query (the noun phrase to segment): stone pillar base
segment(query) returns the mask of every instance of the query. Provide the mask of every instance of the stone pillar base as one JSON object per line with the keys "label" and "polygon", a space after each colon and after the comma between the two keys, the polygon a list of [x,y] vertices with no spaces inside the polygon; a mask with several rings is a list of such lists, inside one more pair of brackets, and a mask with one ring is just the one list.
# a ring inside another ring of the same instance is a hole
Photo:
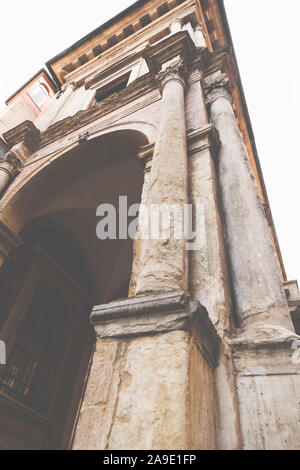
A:
{"label": "stone pillar base", "polygon": [[300,408],[299,404],[300,392],[300,337],[281,327],[259,324],[255,329],[246,332],[236,337],[231,341],[239,403],[243,448],[247,450],[293,450],[300,449]]}
{"label": "stone pillar base", "polygon": [[213,371],[218,359],[220,341],[205,309],[198,304],[191,302],[185,292],[179,291],[151,296],[134,298],[97,307],[93,310],[92,319],[97,335],[97,343],[86,391],[81,410],[73,445],[73,449],[148,449],[214,449],[216,445],[214,393],[214,380]]}

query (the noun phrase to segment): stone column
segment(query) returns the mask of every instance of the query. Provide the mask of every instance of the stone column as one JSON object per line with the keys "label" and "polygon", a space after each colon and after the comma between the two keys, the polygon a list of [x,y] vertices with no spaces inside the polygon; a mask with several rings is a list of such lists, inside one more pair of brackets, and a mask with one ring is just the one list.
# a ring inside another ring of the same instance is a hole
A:
{"label": "stone column", "polygon": [[258,323],[280,326],[293,331],[293,328],[271,237],[266,217],[244,143],[232,107],[228,80],[225,74],[217,72],[206,78],[206,97],[209,108],[212,122],[219,132],[221,143],[219,158],[219,178],[226,230],[228,248],[236,309],[241,325],[250,326]]}
{"label": "stone column", "polygon": [[[157,78],[161,82],[162,92],[161,114],[159,131],[155,147],[146,199],[146,204],[149,214],[151,205],[158,205],[161,209],[163,204],[175,205],[181,209],[183,214],[184,206],[188,201],[187,192],[187,155],[184,93],[185,89],[184,68],[183,60],[178,56],[164,65]],[[136,294],[157,291],[187,288],[187,253],[185,249],[185,243],[184,236],[177,240],[174,236],[175,215],[171,213],[170,226],[170,236],[166,239],[155,240],[150,232],[149,239],[142,242],[141,253],[141,264],[142,268],[138,276],[136,288]]]}

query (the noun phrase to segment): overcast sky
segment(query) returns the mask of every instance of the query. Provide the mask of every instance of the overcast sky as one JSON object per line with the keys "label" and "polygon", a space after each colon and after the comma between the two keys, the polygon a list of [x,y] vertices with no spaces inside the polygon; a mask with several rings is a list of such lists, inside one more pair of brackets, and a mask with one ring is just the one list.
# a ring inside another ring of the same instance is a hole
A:
{"label": "overcast sky", "polygon": [[[286,0],[283,5],[282,0],[225,0],[227,13],[254,132],[260,159],[288,278],[300,280],[300,261],[299,252],[300,226],[298,208],[300,196],[299,172],[300,168],[300,153],[298,139],[299,128],[300,86],[299,26],[300,10],[300,0]],[[69,0],[52,0],[50,4],[44,4],[37,0],[2,0],[1,7],[0,46],[1,50],[0,97],[0,107],[6,98],[38,71],[48,60],[130,5],[134,1],[124,0],[103,1],[97,0],[86,0],[77,7],[77,3]]]}

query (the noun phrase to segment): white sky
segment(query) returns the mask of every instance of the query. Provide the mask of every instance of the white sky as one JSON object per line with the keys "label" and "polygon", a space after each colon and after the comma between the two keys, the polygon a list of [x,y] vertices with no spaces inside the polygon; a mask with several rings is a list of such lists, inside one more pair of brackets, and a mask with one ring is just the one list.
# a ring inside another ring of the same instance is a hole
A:
{"label": "white sky", "polygon": [[[300,194],[300,148],[298,144],[300,96],[300,57],[298,53],[300,5],[299,0],[288,0],[283,4],[282,0],[225,0],[227,13],[258,150],[273,215],[287,273],[288,279],[300,279],[300,261],[298,245],[300,238],[300,225],[298,209]],[[1,55],[0,90],[0,107],[7,97],[15,91],[41,68],[45,62],[133,3],[133,0],[115,0],[111,1],[87,0],[82,4],[69,0],[53,0],[47,6],[37,0],[4,0],[1,5],[0,47]],[[13,21],[5,20],[13,17]]]}

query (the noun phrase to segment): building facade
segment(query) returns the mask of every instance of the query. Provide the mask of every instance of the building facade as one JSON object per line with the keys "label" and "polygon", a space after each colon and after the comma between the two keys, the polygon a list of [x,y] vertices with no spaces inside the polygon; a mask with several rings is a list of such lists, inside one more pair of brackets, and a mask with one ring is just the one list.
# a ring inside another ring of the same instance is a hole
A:
{"label": "building facade", "polygon": [[[222,0],[141,0],[48,62],[52,86],[47,98],[47,108],[31,117],[17,113],[21,121],[1,131],[4,151],[0,163],[0,339],[6,344],[6,364],[0,366],[0,449],[300,449],[300,415],[299,400],[300,378],[300,298],[297,281],[287,282]],[[170,232],[162,237],[152,235],[161,218],[148,220],[149,209],[177,207],[168,217]],[[188,229],[173,235],[187,211],[194,236],[192,244]],[[136,220],[138,203],[140,210],[133,238],[128,235],[128,225]]]}

